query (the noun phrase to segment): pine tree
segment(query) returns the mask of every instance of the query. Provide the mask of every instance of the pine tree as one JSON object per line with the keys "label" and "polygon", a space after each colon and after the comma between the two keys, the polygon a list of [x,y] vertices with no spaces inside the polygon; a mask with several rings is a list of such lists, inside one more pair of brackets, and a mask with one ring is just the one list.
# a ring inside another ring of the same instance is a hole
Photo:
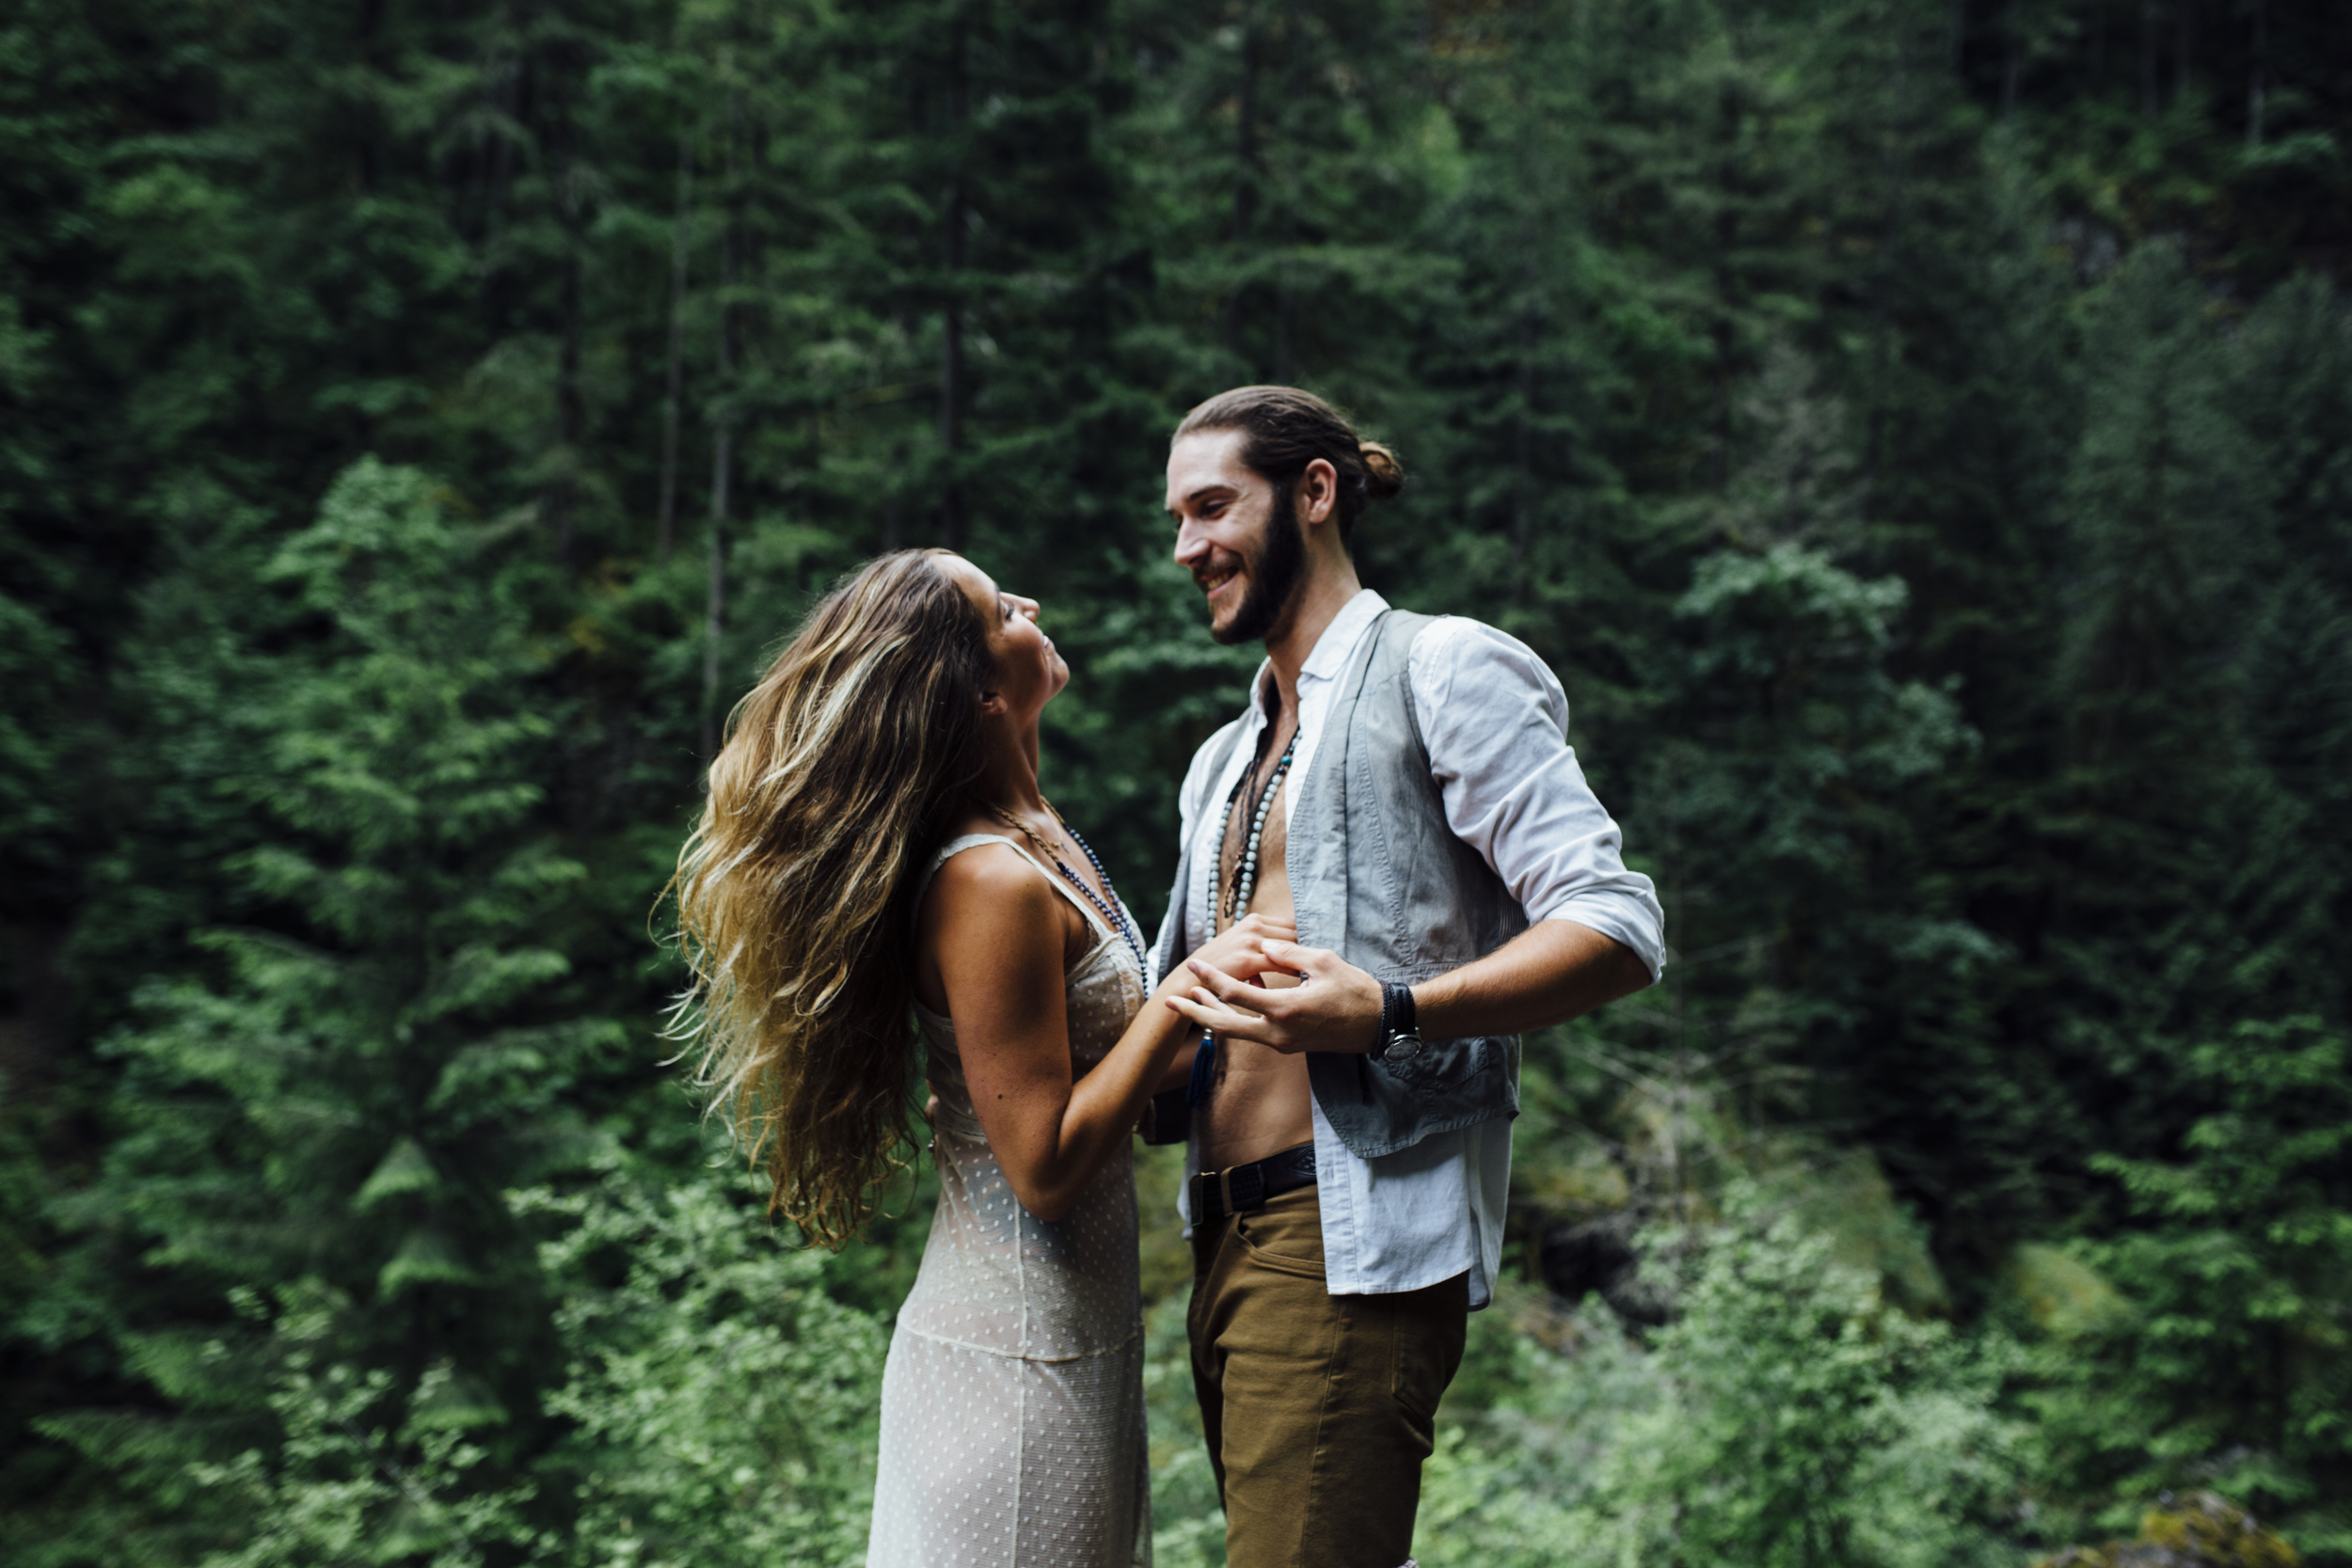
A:
{"label": "pine tree", "polygon": [[[548,989],[568,965],[538,934],[582,872],[529,822],[543,791],[531,779],[554,723],[532,701],[541,657],[525,638],[496,534],[457,520],[453,498],[419,474],[365,459],[340,478],[313,525],[284,541],[260,577],[284,602],[275,631],[293,645],[264,661],[249,654],[204,721],[230,728],[219,786],[255,803],[278,830],[220,866],[252,891],[257,924],[203,934],[214,973],[148,985],[114,1051],[126,1061],[105,1177],[72,1204],[88,1250],[135,1258],[147,1282],[114,1332],[165,1410],[55,1418],[44,1426],[199,1522],[196,1540],[232,1541],[239,1526],[188,1491],[183,1464],[267,1446],[269,1344],[250,1320],[294,1305],[293,1292],[346,1303],[312,1339],[328,1358],[383,1371],[404,1400],[438,1366],[425,1425],[504,1427],[510,1459],[531,1432],[550,1342],[529,1251],[499,1197],[506,1187],[580,1158],[591,1142],[575,1096],[620,1031],[549,1008]],[[144,1528],[126,1514],[131,1548]]]}

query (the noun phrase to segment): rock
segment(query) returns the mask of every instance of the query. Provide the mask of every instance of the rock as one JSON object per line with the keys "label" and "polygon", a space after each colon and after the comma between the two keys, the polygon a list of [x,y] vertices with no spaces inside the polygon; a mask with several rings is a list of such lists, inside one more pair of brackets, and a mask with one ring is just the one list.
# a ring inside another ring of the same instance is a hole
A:
{"label": "rock", "polygon": [[1867,1148],[1850,1151],[1787,1183],[1798,1212],[1807,1226],[1831,1239],[1838,1263],[1876,1275],[1884,1300],[1913,1317],[1950,1317],[1952,1308],[1948,1291],[1928,1243],[1927,1230],[1901,1207],[1877,1157]]}
{"label": "rock", "polygon": [[1645,1277],[1634,1243],[1631,1215],[1621,1213],[1581,1224],[1554,1227],[1543,1235],[1538,1262],[1545,1281],[1553,1292],[1571,1303],[1596,1292],[1626,1323],[1655,1327],[1671,1320],[1671,1299],[1657,1283]]}
{"label": "rock", "polygon": [[2015,1247],[2000,1272],[2000,1291],[2037,1327],[2062,1339],[2114,1328],[2129,1318],[2130,1306],[2113,1287],[2092,1269],[2056,1247],[2028,1242]]}
{"label": "rock", "polygon": [[2287,1542],[2263,1528],[2253,1516],[2209,1490],[2180,1497],[2166,1493],[2144,1517],[2139,1536],[2133,1542],[2113,1541],[2101,1547],[2076,1547],[2039,1560],[2033,1568],[2298,1568],[2300,1557]]}

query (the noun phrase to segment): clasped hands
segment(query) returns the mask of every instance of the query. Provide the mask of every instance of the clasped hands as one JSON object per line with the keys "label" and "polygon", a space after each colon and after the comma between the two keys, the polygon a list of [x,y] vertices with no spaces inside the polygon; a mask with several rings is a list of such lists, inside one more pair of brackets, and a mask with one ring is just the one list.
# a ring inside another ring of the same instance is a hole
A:
{"label": "clasped hands", "polygon": [[[1284,1053],[1317,1052],[1363,1053],[1375,1046],[1383,1010],[1380,982],[1331,951],[1296,944],[1295,926],[1251,913],[1196,951],[1178,974],[1162,980],[1163,1003],[1195,1024],[1229,1038],[1252,1040]],[[1275,989],[1250,982],[1266,974],[1290,974],[1299,978],[1295,987]]]}

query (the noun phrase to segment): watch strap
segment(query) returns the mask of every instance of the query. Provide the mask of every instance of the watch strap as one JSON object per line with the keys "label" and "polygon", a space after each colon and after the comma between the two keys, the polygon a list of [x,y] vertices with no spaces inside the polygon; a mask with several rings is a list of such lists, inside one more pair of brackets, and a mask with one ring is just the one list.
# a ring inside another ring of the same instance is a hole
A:
{"label": "watch strap", "polygon": [[1383,980],[1380,1035],[1375,1048],[1391,1066],[1401,1066],[1418,1053],[1421,1044],[1418,1033],[1417,1013],[1410,987],[1403,983]]}

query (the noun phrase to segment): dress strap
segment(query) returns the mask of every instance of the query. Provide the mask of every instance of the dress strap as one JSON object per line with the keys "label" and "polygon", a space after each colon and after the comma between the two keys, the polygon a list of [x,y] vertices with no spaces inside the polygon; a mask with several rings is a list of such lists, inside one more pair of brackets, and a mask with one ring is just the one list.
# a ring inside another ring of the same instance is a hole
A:
{"label": "dress strap", "polygon": [[1002,844],[1013,849],[1044,878],[1045,881],[1076,908],[1098,936],[1098,941],[1110,941],[1114,935],[1099,915],[1064,879],[1041,863],[1018,841],[1002,834],[976,833],[957,836],[940,847],[917,880],[910,906],[910,912],[918,911],[930,882],[946,861],[967,849],[984,844]]}

